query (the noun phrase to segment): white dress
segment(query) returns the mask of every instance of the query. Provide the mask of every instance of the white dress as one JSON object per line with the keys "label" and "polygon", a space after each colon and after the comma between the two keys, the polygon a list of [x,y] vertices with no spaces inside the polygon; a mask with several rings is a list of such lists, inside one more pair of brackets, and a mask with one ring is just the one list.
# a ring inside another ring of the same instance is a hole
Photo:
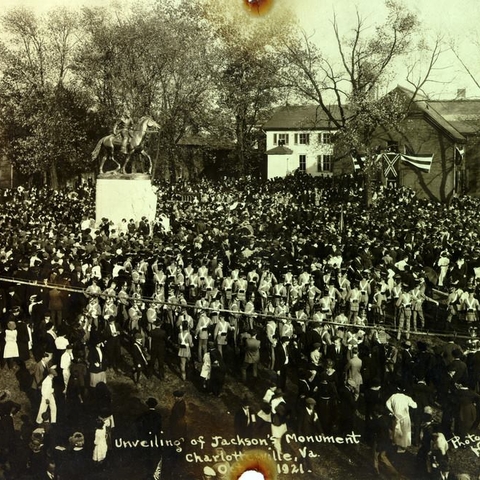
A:
{"label": "white dress", "polygon": [[17,341],[17,330],[5,330],[5,341],[4,356],[3,354],[4,359],[13,358],[19,358],[19,353]]}
{"label": "white dress", "polygon": [[97,428],[95,431],[95,435],[93,457],[93,461],[98,462],[103,461],[106,457],[107,452],[108,448],[107,441],[107,436],[105,426],[102,428]]}

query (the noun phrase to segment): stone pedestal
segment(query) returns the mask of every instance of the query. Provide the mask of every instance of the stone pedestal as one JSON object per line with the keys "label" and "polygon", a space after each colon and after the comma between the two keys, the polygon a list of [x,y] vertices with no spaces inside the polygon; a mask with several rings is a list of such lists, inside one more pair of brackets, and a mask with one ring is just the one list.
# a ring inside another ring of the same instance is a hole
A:
{"label": "stone pedestal", "polygon": [[97,225],[103,218],[107,218],[118,225],[124,217],[128,221],[133,218],[137,223],[144,215],[151,223],[155,217],[157,201],[156,188],[152,186],[150,175],[136,174],[129,175],[102,175],[97,178],[96,185],[96,219]]}

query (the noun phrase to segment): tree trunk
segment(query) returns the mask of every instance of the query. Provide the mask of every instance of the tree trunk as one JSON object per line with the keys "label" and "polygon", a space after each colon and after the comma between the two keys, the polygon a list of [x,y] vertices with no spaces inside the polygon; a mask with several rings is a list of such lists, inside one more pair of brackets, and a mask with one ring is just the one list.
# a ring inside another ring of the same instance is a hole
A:
{"label": "tree trunk", "polygon": [[372,206],[373,190],[373,184],[372,180],[371,175],[369,172],[365,172],[364,177],[364,194],[365,204],[368,209]]}
{"label": "tree trunk", "polygon": [[58,176],[57,167],[56,161],[51,161],[50,166],[50,188],[54,190],[58,190],[59,188]]}
{"label": "tree trunk", "polygon": [[245,154],[244,149],[245,151],[244,124],[244,118],[240,115],[236,115],[236,130],[237,144],[236,148],[237,152],[237,171],[242,177],[245,172]]}

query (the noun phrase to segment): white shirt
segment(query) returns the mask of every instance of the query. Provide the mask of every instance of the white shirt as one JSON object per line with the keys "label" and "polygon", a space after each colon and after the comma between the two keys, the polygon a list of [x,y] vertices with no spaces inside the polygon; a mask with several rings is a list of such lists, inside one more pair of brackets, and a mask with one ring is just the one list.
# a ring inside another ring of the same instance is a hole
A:
{"label": "white shirt", "polygon": [[70,351],[64,351],[66,352],[62,354],[60,361],[60,368],[63,370],[69,370],[71,364],[73,359],[73,353]]}

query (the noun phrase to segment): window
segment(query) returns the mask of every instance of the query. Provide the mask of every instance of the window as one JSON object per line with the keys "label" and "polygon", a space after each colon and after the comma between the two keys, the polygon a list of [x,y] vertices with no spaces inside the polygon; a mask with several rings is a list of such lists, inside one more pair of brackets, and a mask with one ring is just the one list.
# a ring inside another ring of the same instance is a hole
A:
{"label": "window", "polygon": [[321,143],[326,144],[331,144],[332,142],[332,134],[329,132],[325,132],[320,135],[322,135],[322,139]]}
{"label": "window", "polygon": [[280,134],[274,133],[273,136],[273,144],[276,145],[288,145],[289,143],[289,134],[287,133],[278,133]]}
{"label": "window", "polygon": [[299,155],[299,170],[303,172],[307,171],[306,170],[306,155]]}
{"label": "window", "polygon": [[299,134],[295,134],[294,137],[294,143],[297,144],[301,144],[308,145],[309,143],[309,138],[310,134],[306,133],[301,133]]}
{"label": "window", "polygon": [[333,170],[333,159],[332,155],[318,155],[317,158],[317,172],[332,172]]}

